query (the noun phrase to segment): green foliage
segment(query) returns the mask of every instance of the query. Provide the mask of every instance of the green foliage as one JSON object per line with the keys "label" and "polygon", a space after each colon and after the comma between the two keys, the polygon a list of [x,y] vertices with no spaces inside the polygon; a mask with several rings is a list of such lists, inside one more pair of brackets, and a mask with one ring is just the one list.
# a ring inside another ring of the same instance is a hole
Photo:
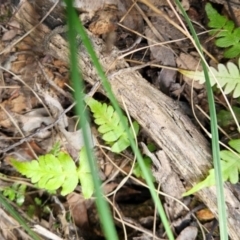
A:
{"label": "green foliage", "polygon": [[21,227],[23,227],[26,232],[31,236],[33,240],[40,240],[40,238],[28,225],[25,219],[21,217],[21,216],[12,206],[9,202],[2,194],[0,191],[0,197],[1,207],[5,209],[6,209],[7,212],[19,223]]}
{"label": "green foliage", "polygon": [[[225,110],[223,109],[219,111],[217,115],[218,123],[220,127],[228,127],[232,125],[232,126],[235,125],[235,121],[233,119],[232,114],[229,110]],[[233,106],[232,109],[237,119],[240,119],[240,108],[235,106]]]}
{"label": "green foliage", "polygon": [[34,204],[31,204],[27,206],[27,211],[26,211],[28,216],[31,218],[33,218],[39,208],[40,206],[41,208],[41,215],[44,212],[45,208],[46,207],[42,208],[41,204],[42,206],[42,200],[40,198],[36,197],[34,199]]}
{"label": "green foliage", "polygon": [[[86,101],[87,104],[90,108],[93,114],[94,120],[94,122],[98,125],[99,125],[98,131],[102,134],[102,139],[108,143],[111,147],[112,152],[119,153],[126,149],[130,144],[130,142],[128,138],[127,133],[120,121],[119,115],[117,113],[111,105],[107,105],[106,103],[101,103],[94,99],[89,97]],[[134,130],[137,136],[139,130],[139,126],[137,122],[135,120],[133,123]],[[126,125],[128,121],[126,115],[124,118]],[[133,134],[133,132],[131,127],[129,127],[129,131]]]}
{"label": "green foliage", "polygon": [[215,29],[210,32],[211,35],[216,35],[214,36],[218,39],[215,41],[216,46],[223,48],[228,48],[224,53],[224,57],[228,58],[232,58],[238,56],[240,53],[240,28],[236,28],[233,22],[229,20],[225,17],[221,15],[214,9],[210,3],[207,3],[205,8],[207,16],[208,16],[209,20],[208,26],[213,29]]}
{"label": "green foliage", "polygon": [[[225,94],[228,94],[233,91],[233,98],[236,98],[240,96],[240,59],[239,57],[238,66],[231,62],[228,62],[226,66],[222,64],[218,64],[218,70],[212,67],[210,67],[211,71],[212,71],[213,75],[209,72],[210,81],[211,85],[212,86],[216,84],[215,77],[217,79]],[[205,81],[204,71],[192,71],[181,69],[179,69],[179,73],[180,72],[184,75],[194,80],[199,81],[202,85]],[[214,74],[215,78],[213,77]]]}
{"label": "green foliage", "polygon": [[[221,168],[223,177],[223,181],[227,181],[227,180],[233,184],[237,183],[239,179],[240,163],[240,139],[230,140],[229,145],[237,152],[233,153],[232,151],[224,150],[220,152],[221,162]],[[183,196],[187,196],[192,194],[202,189],[202,188],[209,187],[215,185],[215,170],[211,169],[207,178],[197,184],[191,189],[185,193],[184,194]]]}
{"label": "green foliage", "polygon": [[83,196],[86,198],[90,198],[92,195],[94,190],[94,186],[90,169],[86,152],[86,148],[84,146],[81,150],[80,155],[80,164],[78,170],[77,168],[78,177],[81,183]]}
{"label": "green foliage", "polygon": [[31,218],[33,218],[36,212],[34,211],[36,211],[36,207],[35,206],[31,204],[31,206],[30,204],[27,208],[27,212],[26,210],[27,215]]}
{"label": "green foliage", "polygon": [[25,194],[27,186],[23,184],[18,183],[14,183],[10,186],[6,187],[1,190],[4,196],[8,198],[8,199],[12,201],[16,201],[16,202],[20,207],[24,202],[25,198]]}
{"label": "green foliage", "polygon": [[[155,179],[153,175],[151,169],[152,165],[152,161],[149,157],[145,157],[143,158],[145,167],[148,171],[150,176],[151,176],[152,182],[155,182]],[[133,170],[134,175],[139,178],[145,179],[144,177],[141,169],[138,162],[136,162],[136,163]]]}
{"label": "green foliage", "polygon": [[61,187],[62,188],[61,193],[64,196],[70,193],[75,189],[77,185],[79,180],[80,180],[82,187],[83,197],[88,198],[92,196],[93,190],[93,185],[88,165],[88,161],[85,152],[85,148],[82,148],[80,154],[80,163],[78,169],[73,160],[67,153],[63,152],[59,152],[56,156],[52,154],[47,154],[39,157],[38,160],[33,160],[29,162],[20,162],[14,159],[11,160],[12,165],[22,174],[31,179],[32,183],[37,183],[37,187],[51,191],[56,190]]}
{"label": "green foliage", "polygon": [[48,153],[53,155],[56,156],[59,154],[61,145],[60,146],[60,142],[56,142],[53,146],[50,152]]}
{"label": "green foliage", "polygon": [[146,145],[148,146],[147,147],[150,152],[153,152],[157,150],[157,148],[155,144],[154,143],[150,143]]}
{"label": "green foliage", "polygon": [[40,198],[36,197],[34,199],[35,204],[39,206],[41,206],[42,202],[42,200]]}
{"label": "green foliage", "polygon": [[[40,188],[45,189],[50,192],[61,188],[61,195],[65,196],[73,191],[76,187],[79,181],[81,182],[83,196],[86,198],[90,198],[92,196],[94,188],[91,174],[87,158],[85,146],[80,150],[80,163],[78,168],[69,154],[60,151],[60,144],[56,143],[50,153],[39,157],[38,160],[33,160],[29,162],[20,162],[14,159],[11,160],[12,165],[22,174],[31,179],[32,183],[37,185]],[[103,104],[91,98],[87,98],[87,104],[93,113],[95,123],[99,126],[98,131],[102,134],[102,138],[110,145],[112,151],[118,153],[127,148],[130,144],[126,131],[120,122],[120,119],[118,115],[114,110],[112,106],[108,106],[107,104]],[[139,126],[135,121],[133,125],[135,133],[137,134],[139,130]],[[133,135],[133,132],[130,126],[129,129]],[[127,123],[127,117],[123,120]]]}

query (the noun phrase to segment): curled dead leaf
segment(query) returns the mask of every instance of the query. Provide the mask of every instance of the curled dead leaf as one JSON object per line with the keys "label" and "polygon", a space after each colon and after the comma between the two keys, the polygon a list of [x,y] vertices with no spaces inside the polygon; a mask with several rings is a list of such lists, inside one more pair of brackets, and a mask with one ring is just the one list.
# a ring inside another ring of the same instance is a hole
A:
{"label": "curled dead leaf", "polygon": [[[179,57],[176,60],[176,61],[178,68],[186,69],[196,71],[201,71],[202,69],[200,62],[200,59],[198,60],[191,55],[189,54],[181,53]],[[193,88],[197,89],[201,89],[205,86],[203,84],[199,84],[199,82],[195,81],[194,81],[190,78],[187,77],[183,75],[183,80],[190,86],[192,86],[193,83]]]}

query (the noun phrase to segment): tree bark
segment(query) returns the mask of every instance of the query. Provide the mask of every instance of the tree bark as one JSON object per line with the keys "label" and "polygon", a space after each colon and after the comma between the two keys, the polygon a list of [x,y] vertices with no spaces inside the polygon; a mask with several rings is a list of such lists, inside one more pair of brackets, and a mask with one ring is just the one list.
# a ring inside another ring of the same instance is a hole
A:
{"label": "tree bark", "polygon": [[[104,55],[104,44],[102,40],[89,33],[92,42],[103,68],[106,72],[113,91],[120,105],[124,102],[130,114],[144,129],[156,143],[168,156],[174,169],[188,184],[193,185],[203,179],[212,165],[212,160],[209,145],[206,140],[182,111],[174,101],[150,85],[138,72],[131,69],[125,61],[118,58],[118,52],[115,48],[110,55]],[[224,188],[228,213],[228,222],[229,234],[232,239],[238,240],[240,235],[240,219],[239,200],[234,196],[230,184],[225,184]],[[79,58],[79,64],[84,80],[93,85],[99,78],[84,47],[81,46],[78,54]],[[30,30],[36,23],[36,12],[32,6],[25,2],[15,16],[15,17],[22,25],[25,31]],[[49,46],[55,56],[64,61],[68,61],[68,43],[59,35],[53,37]],[[197,195],[217,217],[218,213],[217,209],[216,192],[215,186],[200,191]],[[41,25],[30,35],[37,47],[41,47],[42,41],[45,35],[50,30],[45,26]],[[36,1],[35,4],[39,5],[42,1]]]}

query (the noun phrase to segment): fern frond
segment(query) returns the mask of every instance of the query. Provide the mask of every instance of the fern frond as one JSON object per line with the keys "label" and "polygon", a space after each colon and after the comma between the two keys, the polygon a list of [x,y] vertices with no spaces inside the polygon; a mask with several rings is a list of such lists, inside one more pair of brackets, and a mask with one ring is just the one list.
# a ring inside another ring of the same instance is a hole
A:
{"label": "fern frond", "polygon": [[211,34],[217,34],[214,36],[218,39],[215,42],[216,46],[223,48],[227,48],[230,47],[224,53],[224,57],[228,58],[232,58],[238,56],[240,53],[240,28],[236,28],[233,22],[229,20],[225,17],[221,15],[214,9],[210,3],[207,3],[205,9],[207,15],[209,19],[209,21],[208,26],[213,29],[210,33]]}
{"label": "fern frond", "polygon": [[[64,196],[74,191],[77,185],[79,180],[80,180],[82,187],[84,197],[87,198],[91,197],[93,190],[93,184],[89,176],[89,170],[87,169],[88,163],[84,148],[82,148],[80,154],[80,164],[78,169],[69,154],[63,152],[59,152],[57,156],[51,154],[47,154],[39,157],[38,160],[33,160],[29,162],[20,162],[14,159],[11,160],[12,165],[16,168],[17,171],[29,178],[30,178],[32,183],[37,183],[38,187],[49,191],[56,190],[61,187],[62,189],[60,194]],[[88,185],[86,187],[86,180]]]}
{"label": "fern frond", "polygon": [[240,119],[240,108],[235,106],[232,106],[232,112],[229,110],[225,110],[225,109],[220,110],[217,114],[218,125],[221,127],[226,129],[226,127],[233,126],[235,125],[235,122],[232,116],[232,113],[233,112],[236,117],[236,119]]}
{"label": "fern frond", "polygon": [[74,162],[68,154],[60,152],[57,157],[51,154],[47,154],[39,157],[38,161],[34,160],[30,162],[20,162],[16,160],[11,161],[12,165],[22,174],[31,179],[32,183],[37,183],[39,188],[42,188],[48,190],[56,190],[62,186],[61,195],[65,195],[73,191],[76,186],[78,182],[76,167]]}
{"label": "fern frond", "polygon": [[[240,139],[230,140],[229,145],[236,151],[235,153],[231,151],[227,150],[224,150],[220,152],[221,162],[221,166],[223,178],[223,181],[228,181],[232,183],[232,184],[236,184],[239,180],[240,164]],[[191,189],[185,193],[184,194],[183,196],[187,196],[195,193],[203,188],[208,187],[215,185],[215,170],[211,169],[207,178],[197,184]]]}
{"label": "fern frond", "polygon": [[80,161],[79,167],[77,171],[78,175],[78,177],[81,183],[83,196],[87,199],[91,197],[93,193],[94,189],[94,186],[91,172],[87,156],[85,147],[83,147],[80,152],[80,153],[79,157]]}
{"label": "fern frond", "polygon": [[[222,64],[218,64],[218,69],[216,70],[215,68],[211,67],[210,68],[213,74],[213,75],[209,72],[210,81],[211,85],[212,86],[216,84],[215,77],[218,81],[220,86],[222,87],[225,94],[228,94],[233,91],[233,98],[236,98],[240,96],[240,57],[239,59],[239,66],[237,66],[233,63],[232,62],[228,62],[226,66]],[[184,75],[194,80],[199,81],[200,84],[203,84],[205,81],[204,71],[192,71],[180,69],[178,71],[182,73]],[[214,74],[215,78],[213,77]]]}
{"label": "fern frond", "polygon": [[[113,108],[111,105],[107,105],[106,103],[101,103],[94,99],[90,97],[86,99],[87,106],[88,105],[93,113],[94,121],[98,126],[99,124],[98,130],[102,135],[102,139],[112,146],[111,149],[114,152],[118,153],[122,151],[127,148],[130,144],[126,131],[120,121],[120,119],[117,113]],[[139,130],[139,126],[137,122],[133,122],[134,129],[136,134],[137,134]],[[123,117],[126,124],[128,123],[127,117]],[[133,134],[132,130],[133,129],[129,128],[130,132]]]}

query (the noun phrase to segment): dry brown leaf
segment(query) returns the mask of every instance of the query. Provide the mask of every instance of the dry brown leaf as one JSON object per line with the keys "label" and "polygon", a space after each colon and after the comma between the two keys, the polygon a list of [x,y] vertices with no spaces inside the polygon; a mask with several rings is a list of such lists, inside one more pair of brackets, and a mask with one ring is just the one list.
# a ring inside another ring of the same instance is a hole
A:
{"label": "dry brown leaf", "polygon": [[109,162],[107,162],[104,167],[104,174],[106,177],[110,177],[109,176],[112,172],[114,168],[112,164]]}
{"label": "dry brown leaf", "polygon": [[185,228],[180,234],[177,238],[176,240],[195,240],[197,236],[198,230],[196,227],[192,226],[189,226]]}
{"label": "dry brown leaf", "polygon": [[112,182],[103,186],[103,190],[104,194],[107,194],[113,191],[118,185],[118,183]]}
{"label": "dry brown leaf", "polygon": [[87,210],[86,201],[83,197],[82,195],[78,194],[73,192],[67,196],[67,203],[68,203],[72,218],[73,218],[75,224],[81,229],[85,229],[85,230],[89,228],[89,224]]}
{"label": "dry brown leaf", "polygon": [[[202,69],[200,62],[200,59],[198,59],[198,60],[191,55],[189,54],[181,53],[179,57],[176,59],[177,67],[180,68],[186,69],[194,71],[201,71]],[[205,86],[203,84],[199,84],[198,80],[193,82],[193,80],[183,75],[183,80],[190,86],[192,86],[193,83],[193,88],[197,89],[201,89]]]}
{"label": "dry brown leaf", "polygon": [[[158,40],[153,32],[150,28],[146,28],[145,33],[145,34],[148,39],[148,43],[150,47],[151,55],[151,59],[156,61],[162,64],[167,66],[174,67],[176,66],[175,57],[173,52],[171,49],[164,46],[157,45],[153,46],[150,46],[154,43],[158,41]],[[176,81],[176,70],[172,70],[164,68],[159,72],[159,75],[156,81],[156,83],[160,89],[160,90],[166,94],[169,94],[171,87]],[[155,40],[153,41],[150,40]]]}
{"label": "dry brown leaf", "polygon": [[197,212],[196,214],[197,218],[201,221],[206,221],[213,220],[215,217],[211,211],[209,209],[205,208],[206,209],[203,209]]}
{"label": "dry brown leaf", "polygon": [[[124,25],[126,27],[132,30],[142,33],[143,31],[144,24],[143,19],[138,10],[134,7],[132,7],[133,2],[128,0],[120,0],[122,1],[118,1],[118,14],[121,19],[120,23]],[[129,11],[130,7],[132,9]]]}
{"label": "dry brown leaf", "polygon": [[24,110],[25,110],[29,111],[31,108],[31,104],[29,104],[29,99],[27,95],[22,92],[18,92],[20,93],[16,93],[15,97],[11,97],[10,99],[3,102],[2,105],[6,108],[11,110],[11,111],[16,113],[20,113]]}
{"label": "dry brown leaf", "polygon": [[[189,10],[190,5],[189,0],[182,0],[181,3],[181,4],[185,11]],[[181,14],[181,11],[180,12]]]}
{"label": "dry brown leaf", "polygon": [[[24,143],[17,147],[15,151],[12,152],[4,158],[4,160],[5,164],[9,165],[13,165],[11,163],[11,159],[14,158],[18,160],[19,161],[23,161],[36,159],[36,156],[37,154],[38,156],[41,155],[46,154],[46,151],[39,146],[37,142],[32,140],[27,144],[28,143]],[[34,156],[33,152],[30,150],[33,150],[36,155]],[[30,145],[31,149],[29,147]]]}
{"label": "dry brown leaf", "polygon": [[40,128],[42,124],[44,125],[48,125],[52,123],[54,121],[52,117],[47,115],[49,114],[47,112],[44,108],[40,108],[27,112],[27,113],[23,115],[19,115],[19,120],[21,124],[22,128],[23,131],[27,134],[29,134],[38,128]]}
{"label": "dry brown leaf", "polygon": [[13,30],[9,30],[3,34],[2,39],[2,41],[9,41],[13,39],[18,33],[19,32],[15,29],[11,29]]}
{"label": "dry brown leaf", "polygon": [[9,22],[8,25],[12,28],[19,29],[17,30],[21,29],[21,26],[19,22],[15,20],[13,20]]}
{"label": "dry brown leaf", "polygon": [[[24,110],[30,110],[31,108],[31,106],[29,106],[29,99],[21,94],[16,97],[17,98],[7,100],[2,103],[2,107],[6,109],[7,109],[8,113],[12,115],[14,115],[15,118],[16,116],[17,118],[16,113],[20,113]],[[0,126],[9,130],[13,125],[12,121],[11,120],[7,114],[2,110],[4,109],[0,109]],[[18,120],[18,118],[17,119],[14,120]]]}
{"label": "dry brown leaf", "polygon": [[96,14],[96,20],[95,20],[89,25],[89,29],[93,34],[98,35],[107,34],[107,33],[115,31],[117,27],[116,22],[117,13],[117,9],[115,5],[111,5],[111,6],[106,7],[102,10],[98,11]]}

